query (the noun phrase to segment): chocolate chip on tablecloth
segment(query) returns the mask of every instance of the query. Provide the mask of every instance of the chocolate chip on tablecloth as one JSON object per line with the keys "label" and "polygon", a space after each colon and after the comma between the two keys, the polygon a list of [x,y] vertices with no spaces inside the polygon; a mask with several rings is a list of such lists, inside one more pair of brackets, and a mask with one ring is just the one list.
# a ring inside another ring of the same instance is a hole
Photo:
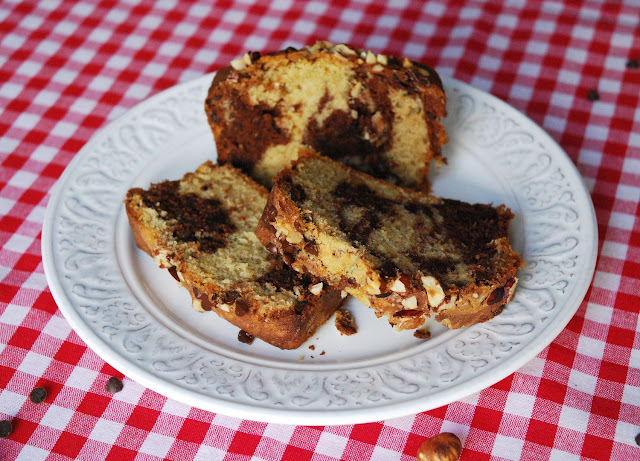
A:
{"label": "chocolate chip on tablecloth", "polygon": [[123,384],[121,380],[116,377],[110,377],[105,386],[107,392],[114,394],[123,390]]}
{"label": "chocolate chip on tablecloth", "polygon": [[46,400],[47,396],[47,390],[42,387],[35,387],[31,392],[29,396],[30,399],[32,403],[37,404],[43,403]]}
{"label": "chocolate chip on tablecloth", "polygon": [[11,421],[7,420],[2,420],[4,421],[0,421],[0,438],[5,438],[9,436],[12,432],[13,427]]}

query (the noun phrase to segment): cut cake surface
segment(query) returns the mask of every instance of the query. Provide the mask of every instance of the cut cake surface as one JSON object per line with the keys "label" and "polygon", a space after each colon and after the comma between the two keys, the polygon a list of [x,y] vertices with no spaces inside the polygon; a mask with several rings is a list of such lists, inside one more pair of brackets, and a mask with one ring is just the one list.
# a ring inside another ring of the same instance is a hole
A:
{"label": "cut cake surface", "polygon": [[250,52],[216,74],[205,103],[205,109],[215,138],[219,163],[232,163],[268,187],[277,173],[297,158],[299,147],[305,147],[378,177],[407,187],[427,189],[431,160],[441,161],[441,146],[448,139],[439,119],[445,115],[446,97],[438,74],[431,68],[416,62],[391,56],[378,55],[341,44],[335,46],[327,42],[319,42],[312,46],[298,50],[291,48],[262,56],[256,52]]}
{"label": "cut cake surface", "polygon": [[239,339],[247,342],[254,336],[282,349],[293,349],[298,347],[326,321],[342,303],[340,290],[333,290],[311,276],[298,274],[265,249],[256,237],[254,232],[267,200],[268,191],[230,165],[220,166],[207,162],[178,181],[166,181],[151,185],[147,190],[135,188],[128,192],[125,202],[127,214],[137,245],[154,258],[160,267],[168,269],[177,281],[189,291],[195,308],[201,311],[213,311],[241,329]]}
{"label": "cut cake surface", "polygon": [[378,316],[386,316],[390,323],[401,329],[418,328],[428,315],[451,328],[460,328],[490,319],[499,313],[512,297],[516,286],[518,269],[522,264],[520,257],[511,249],[508,239],[508,227],[513,214],[503,206],[474,205],[454,200],[439,198],[392,185],[363,174],[327,158],[307,153],[289,169],[283,171],[277,176],[257,231],[258,237],[297,271],[313,274],[335,287],[346,291],[373,308]]}

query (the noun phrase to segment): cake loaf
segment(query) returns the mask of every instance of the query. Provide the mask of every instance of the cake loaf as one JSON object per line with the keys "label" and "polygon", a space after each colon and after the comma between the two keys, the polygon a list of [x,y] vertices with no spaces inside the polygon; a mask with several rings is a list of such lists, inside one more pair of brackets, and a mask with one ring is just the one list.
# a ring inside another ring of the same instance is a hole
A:
{"label": "cake loaf", "polygon": [[325,157],[306,153],[288,169],[277,175],[257,231],[258,238],[298,272],[313,274],[336,288],[343,289],[374,309],[378,316],[386,316],[391,324],[400,329],[418,328],[428,315],[453,329],[464,327],[488,320],[497,315],[512,298],[517,282],[517,270],[522,264],[520,257],[511,249],[508,238],[508,227],[513,215],[507,208],[440,198],[399,187],[371,177]]}
{"label": "cake loaf", "polygon": [[377,177],[411,188],[427,188],[431,160],[441,161],[441,146],[448,139],[439,119],[445,115],[446,99],[439,76],[433,69],[417,62],[355,49],[343,44],[335,45],[324,41],[299,50],[291,48],[262,56],[257,52],[250,52],[217,73],[206,98],[205,109],[216,143],[219,162],[234,164],[269,188],[276,173],[296,159],[299,147],[303,146]]}
{"label": "cake loaf", "polygon": [[167,268],[176,280],[189,291],[195,308],[200,311],[213,311],[241,329],[238,339],[249,343],[254,336],[282,349],[296,349],[318,329],[342,303],[341,291],[332,289],[308,274],[299,274],[283,263],[281,259],[269,253],[256,237],[254,232],[267,201],[268,191],[230,165],[220,166],[207,162],[178,181],[166,181],[151,185],[147,190],[136,188],[129,190],[125,202],[126,210],[137,245],[154,258],[160,267]]}

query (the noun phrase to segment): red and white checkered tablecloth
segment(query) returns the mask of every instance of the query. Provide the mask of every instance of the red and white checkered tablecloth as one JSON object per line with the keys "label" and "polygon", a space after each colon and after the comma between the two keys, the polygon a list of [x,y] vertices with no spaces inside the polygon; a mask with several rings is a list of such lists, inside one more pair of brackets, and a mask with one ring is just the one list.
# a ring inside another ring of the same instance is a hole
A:
{"label": "red and white checkered tablecloth", "polygon": [[[0,459],[277,460],[328,460],[339,459],[412,460],[424,439],[444,431],[456,433],[464,444],[462,459],[640,460],[640,188],[640,6],[638,2],[565,1],[509,2],[431,0],[423,3],[405,0],[328,2],[284,0],[279,2],[170,0],[154,2],[110,1],[2,0],[0,12],[0,419],[13,421],[13,433],[0,440]],[[599,235],[599,257],[594,280],[574,318],[551,345],[515,373],[485,390],[435,410],[368,424],[315,427],[260,423],[197,409],[167,398],[121,375],[84,344],[58,310],[45,280],[40,249],[44,214],[52,187],[72,158],[96,132],[139,102],[160,91],[222,67],[248,50],[273,50],[310,44],[322,38],[387,54],[406,55],[502,99],[540,124],[565,150],[586,182],[596,209]],[[123,378],[124,391],[112,395],[105,392],[105,383],[111,375]],[[35,405],[28,397],[35,386],[47,388],[46,402]]]}

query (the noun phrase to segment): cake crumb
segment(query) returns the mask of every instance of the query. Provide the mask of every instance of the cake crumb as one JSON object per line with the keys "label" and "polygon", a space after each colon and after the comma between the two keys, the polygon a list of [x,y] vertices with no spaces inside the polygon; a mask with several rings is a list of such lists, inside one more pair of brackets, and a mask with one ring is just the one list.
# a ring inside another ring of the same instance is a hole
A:
{"label": "cake crumb", "polygon": [[413,335],[417,338],[422,339],[427,339],[431,338],[431,334],[428,328],[421,328],[423,329],[418,329],[414,331]]}
{"label": "cake crumb", "polygon": [[341,308],[336,311],[335,325],[339,332],[343,335],[347,335],[349,336],[357,333],[357,329],[353,315],[347,309]]}

